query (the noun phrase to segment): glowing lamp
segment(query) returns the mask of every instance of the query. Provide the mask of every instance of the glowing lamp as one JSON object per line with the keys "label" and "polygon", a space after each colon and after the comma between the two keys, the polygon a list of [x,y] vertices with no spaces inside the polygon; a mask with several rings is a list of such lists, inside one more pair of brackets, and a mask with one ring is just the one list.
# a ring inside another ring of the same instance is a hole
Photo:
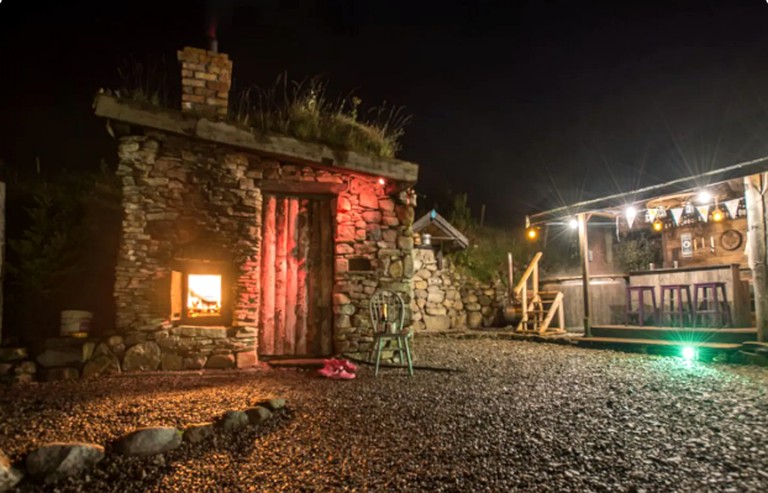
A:
{"label": "glowing lamp", "polygon": [[378,180],[378,184],[382,186],[383,186],[387,183],[386,182],[384,178],[379,178]]}
{"label": "glowing lamp", "polygon": [[695,347],[691,346],[683,346],[681,349],[681,356],[683,360],[687,361],[691,361],[697,359],[697,351]]}
{"label": "glowing lamp", "polygon": [[716,209],[712,214],[712,220],[715,222],[719,222],[723,220],[724,216],[723,212],[719,209]]}
{"label": "glowing lamp", "polygon": [[712,194],[706,190],[702,190],[698,195],[697,197],[697,201],[701,204],[708,204],[712,199]]}
{"label": "glowing lamp", "polygon": [[530,240],[536,240],[538,237],[538,231],[535,227],[531,227],[527,229],[526,233],[526,237]]}
{"label": "glowing lamp", "polygon": [[663,229],[663,223],[659,220],[658,219],[652,223],[652,229],[656,232],[661,232]]}
{"label": "glowing lamp", "polygon": [[569,220],[569,223],[568,223],[571,229],[577,229],[578,227],[578,223],[577,219],[573,218]]}

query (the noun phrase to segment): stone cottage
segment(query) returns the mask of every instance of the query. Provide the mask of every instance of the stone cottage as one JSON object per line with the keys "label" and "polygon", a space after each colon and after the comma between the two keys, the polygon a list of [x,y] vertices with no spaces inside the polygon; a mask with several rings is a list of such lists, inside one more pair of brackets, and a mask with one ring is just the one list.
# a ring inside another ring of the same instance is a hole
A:
{"label": "stone cottage", "polygon": [[[400,293],[409,305],[412,296],[414,195],[411,189],[417,180],[418,166],[409,162],[357,154],[283,136],[267,135],[226,119],[232,64],[226,54],[188,47],[178,52],[182,78],[182,106],[180,110],[143,105],[106,94],[96,96],[95,114],[108,120],[108,127],[118,140],[119,163],[117,173],[122,182],[124,217],[114,292],[117,306],[117,353],[126,369],[154,369],[155,364],[166,370],[211,367],[246,367],[255,364],[260,356],[320,356],[367,351],[372,341],[367,302],[377,289],[386,288]],[[125,360],[150,363],[125,366]]]}

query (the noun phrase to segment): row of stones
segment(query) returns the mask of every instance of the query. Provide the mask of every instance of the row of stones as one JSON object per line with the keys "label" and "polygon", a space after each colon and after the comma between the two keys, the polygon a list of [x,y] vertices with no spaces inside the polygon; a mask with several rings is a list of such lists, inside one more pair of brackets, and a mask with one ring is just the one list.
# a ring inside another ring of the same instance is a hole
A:
{"label": "row of stones", "polygon": [[442,269],[438,269],[438,264],[433,250],[429,248],[414,249],[414,267],[416,271],[413,278],[414,298],[411,304],[414,330],[443,331],[470,328],[490,327],[500,323],[502,310],[506,301],[506,290],[501,283],[483,285],[456,272],[449,259],[444,259]]}
{"label": "row of stones", "polygon": [[[161,455],[176,449],[184,442],[191,444],[199,444],[213,437],[217,430],[224,432],[234,432],[251,427],[257,427],[264,424],[273,417],[274,413],[284,412],[286,401],[282,397],[258,401],[248,409],[227,411],[214,422],[191,424],[182,429],[171,427],[149,427],[137,429],[117,439],[108,450],[120,455],[144,457]],[[49,485],[63,479],[81,474],[101,461],[106,456],[105,447],[97,444],[69,442],[55,442],[43,445],[29,452],[22,464],[12,465],[8,457],[0,450],[0,493],[4,493],[17,485],[26,475],[35,482]]]}
{"label": "row of stones", "polygon": [[[43,368],[42,375],[43,380],[64,380],[81,378],[91,378],[128,371],[150,371],[159,370],[168,371],[210,369],[248,368],[256,365],[258,360],[256,350],[256,329],[251,327],[239,327],[235,328],[186,326],[172,327],[165,320],[153,330],[128,332],[125,336],[115,335],[107,337],[100,341],[65,338],[54,338],[46,341],[46,348],[36,359]],[[232,336],[228,335],[228,331],[233,332]]]}

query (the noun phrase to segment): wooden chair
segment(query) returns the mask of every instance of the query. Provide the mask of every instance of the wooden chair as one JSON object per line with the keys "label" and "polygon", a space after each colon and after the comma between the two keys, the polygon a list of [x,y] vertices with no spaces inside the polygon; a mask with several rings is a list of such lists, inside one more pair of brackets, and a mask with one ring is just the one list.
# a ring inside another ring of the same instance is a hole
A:
{"label": "wooden chair", "polygon": [[394,341],[397,347],[392,350],[399,353],[401,362],[405,361],[409,375],[413,375],[413,365],[410,344],[412,332],[404,328],[405,306],[402,297],[398,294],[388,290],[378,290],[372,297],[370,301],[370,316],[374,334],[374,343],[373,348],[369,356],[369,360],[375,355],[375,376],[378,375],[382,353],[387,342]]}

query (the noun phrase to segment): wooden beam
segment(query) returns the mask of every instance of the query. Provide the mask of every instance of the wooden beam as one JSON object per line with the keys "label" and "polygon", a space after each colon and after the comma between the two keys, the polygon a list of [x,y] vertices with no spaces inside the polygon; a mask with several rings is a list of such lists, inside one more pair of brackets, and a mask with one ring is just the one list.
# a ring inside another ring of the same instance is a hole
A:
{"label": "wooden beam", "polygon": [[755,303],[755,312],[758,341],[764,342],[768,341],[768,273],[766,267],[768,257],[766,243],[766,224],[768,218],[763,190],[766,185],[765,177],[761,174],[756,174],[744,178],[748,233],[748,261],[752,274]]}
{"label": "wooden beam", "polygon": [[586,337],[591,337],[591,308],[590,287],[588,237],[588,226],[589,216],[583,212],[577,215],[579,239],[579,252],[581,260],[582,272],[583,299],[584,315],[583,323]]}
{"label": "wooden beam", "polygon": [[248,127],[237,125],[231,122],[213,121],[166,108],[138,104],[121,100],[105,94],[99,94],[94,101],[95,115],[142,127],[156,129],[197,138],[216,143],[256,152],[315,167],[338,168],[406,183],[411,185],[416,183],[418,176],[418,165],[410,162],[389,158],[365,155],[350,151],[334,150],[322,144],[302,141],[289,137],[263,133]]}
{"label": "wooden beam", "polygon": [[319,195],[337,195],[346,190],[347,185],[342,183],[313,182],[295,181],[270,180],[260,180],[254,184],[264,192],[284,194]]}

